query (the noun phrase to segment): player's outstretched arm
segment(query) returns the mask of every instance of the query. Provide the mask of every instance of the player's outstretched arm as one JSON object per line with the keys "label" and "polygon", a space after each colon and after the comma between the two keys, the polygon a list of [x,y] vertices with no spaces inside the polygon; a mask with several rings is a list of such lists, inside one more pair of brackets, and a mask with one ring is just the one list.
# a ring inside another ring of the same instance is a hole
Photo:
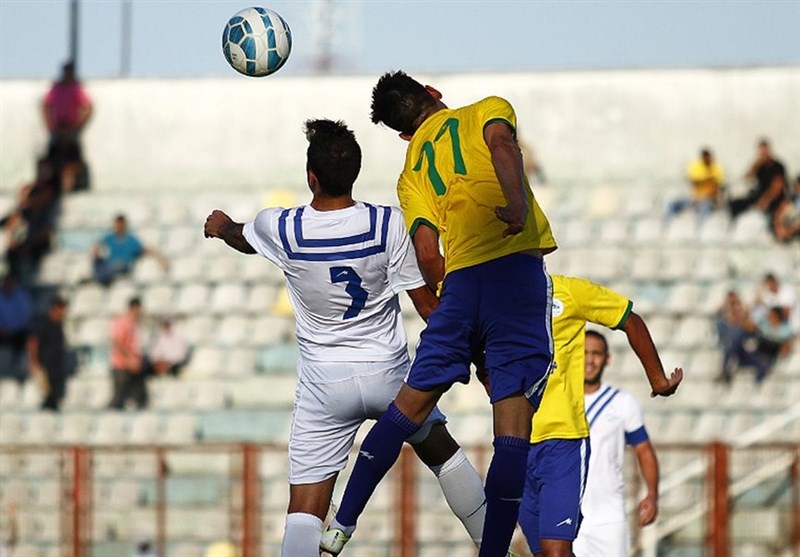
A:
{"label": "player's outstretched arm", "polygon": [[496,217],[509,225],[503,232],[503,237],[520,233],[523,229],[528,216],[529,207],[523,175],[524,169],[521,152],[510,127],[506,123],[496,122],[486,126],[484,130],[484,139],[490,151],[494,170],[502,189],[506,202],[504,207],[495,207]]}
{"label": "player's outstretched arm", "polygon": [[659,471],[656,454],[650,441],[644,441],[634,447],[640,472],[644,480],[647,487],[647,493],[644,499],[640,502],[638,510],[638,521],[640,528],[650,524],[656,519],[658,512],[658,493]]}
{"label": "player's outstretched arm", "polygon": [[214,210],[207,218],[204,228],[204,234],[206,238],[218,238],[223,240],[226,244],[240,252],[247,254],[256,254],[255,249],[248,243],[243,234],[243,224],[234,222],[227,214],[219,210]]}
{"label": "player's outstretched arm", "polygon": [[641,362],[651,386],[651,396],[670,396],[676,391],[683,377],[683,372],[682,368],[676,368],[671,375],[667,377],[656,348],[649,331],[643,319],[633,311],[622,328],[628,338],[629,343]]}

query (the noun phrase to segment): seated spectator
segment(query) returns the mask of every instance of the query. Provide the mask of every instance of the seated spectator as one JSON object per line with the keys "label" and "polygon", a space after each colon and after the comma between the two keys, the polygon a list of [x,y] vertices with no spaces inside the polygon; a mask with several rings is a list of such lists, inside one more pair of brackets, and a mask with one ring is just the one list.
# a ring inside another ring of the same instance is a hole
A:
{"label": "seated spectator", "polygon": [[783,313],[778,307],[771,307],[762,318],[755,322],[749,320],[745,329],[751,335],[743,335],[725,351],[722,375],[721,379],[727,383],[731,381],[733,375],[738,368],[749,366],[755,368],[755,379],[757,384],[761,384],[770,372],[778,359],[787,355],[791,349],[795,335]]}
{"label": "seated spectator", "polygon": [[6,274],[2,280],[2,288],[0,288],[0,349],[9,350],[11,362],[11,369],[0,370],[21,382],[25,379],[25,375],[23,363],[27,338],[30,330],[32,314],[32,303],[29,293],[23,288],[18,286],[13,276]]}
{"label": "seated spectator", "polygon": [[50,301],[47,313],[35,323],[29,336],[27,345],[30,375],[39,378],[44,387],[44,398],[41,408],[45,410],[58,410],[66,392],[66,383],[68,371],[68,354],[64,331],[64,319],[66,307],[66,303],[63,299],[56,297]]}
{"label": "seated spectator", "polygon": [[719,205],[724,189],[724,173],[722,167],[716,162],[710,149],[705,148],[700,151],[700,158],[692,162],[687,169],[687,176],[692,188],[692,193],[691,197],[680,198],[672,201],[669,205],[666,216],[667,220],[690,207],[697,212],[701,221]]}
{"label": "seated spectator", "polygon": [[145,377],[144,360],[139,328],[142,315],[141,301],[137,298],[132,298],[129,302],[127,311],[114,319],[111,325],[111,346],[110,355],[113,377],[113,396],[109,406],[113,409],[123,410],[128,400],[132,398],[138,409],[144,409],[148,403],[148,395]]}
{"label": "seated spectator", "polygon": [[752,309],[753,321],[760,321],[764,319],[768,310],[777,307],[795,332],[800,332],[800,314],[797,307],[798,301],[794,288],[786,283],[782,284],[774,273],[768,273],[764,277],[756,292],[755,298]]}
{"label": "seated spectator", "polygon": [[48,148],[47,159],[54,164],[61,193],[88,188],[88,172],[82,154],[80,142],[80,135],[89,119],[93,109],[91,100],[76,77],[74,63],[70,61],[62,65],[62,73],[59,79],[53,84],[43,100],[42,107],[43,115],[47,129],[50,134],[50,142]]}
{"label": "seated spectator", "polygon": [[776,209],[773,220],[773,232],[777,240],[785,243],[794,240],[800,239],[800,175],[797,175],[792,193],[786,198],[781,203]]}
{"label": "seated spectator", "polygon": [[116,277],[129,273],[138,259],[143,255],[150,254],[158,258],[164,268],[168,265],[165,259],[156,249],[145,247],[135,235],[128,230],[126,218],[120,213],[114,220],[113,231],[107,234],[93,249],[94,269],[94,279],[106,286],[110,285]]}
{"label": "seated spectator", "polygon": [[190,355],[190,348],[187,342],[174,326],[170,318],[163,318],[160,323],[153,342],[148,353],[149,372],[156,375],[170,375],[177,376],[181,370],[188,362]]}
{"label": "seated spectator", "polygon": [[727,294],[722,306],[717,310],[715,318],[715,324],[719,342],[723,350],[727,350],[735,344],[740,342],[741,338],[746,335],[745,329],[749,320],[749,315],[739,295],[735,290],[731,290]]}
{"label": "seated spectator", "polygon": [[743,197],[729,200],[729,208],[732,218],[735,218],[745,211],[753,207],[768,216],[771,224],[775,212],[782,203],[787,195],[787,179],[784,165],[773,156],[768,140],[762,139],[758,144],[756,159],[744,178],[755,181],[750,191]]}

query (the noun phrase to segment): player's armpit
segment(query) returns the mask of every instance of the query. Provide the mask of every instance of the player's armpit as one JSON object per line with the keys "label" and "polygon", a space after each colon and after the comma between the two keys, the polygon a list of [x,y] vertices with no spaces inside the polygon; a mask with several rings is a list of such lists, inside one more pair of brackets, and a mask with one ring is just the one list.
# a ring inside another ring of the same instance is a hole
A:
{"label": "player's armpit", "polygon": [[423,223],[414,232],[412,239],[417,260],[420,270],[428,286],[434,291],[438,290],[438,286],[444,277],[444,259],[439,250],[438,232]]}

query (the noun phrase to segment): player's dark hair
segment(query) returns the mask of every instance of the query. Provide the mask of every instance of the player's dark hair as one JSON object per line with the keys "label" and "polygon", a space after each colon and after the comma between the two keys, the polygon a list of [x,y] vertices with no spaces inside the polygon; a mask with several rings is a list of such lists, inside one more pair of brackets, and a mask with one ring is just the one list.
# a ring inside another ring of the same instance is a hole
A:
{"label": "player's dark hair", "polygon": [[336,197],[350,194],[354,183],[360,172],[362,153],[354,134],[343,122],[323,119],[305,121],[304,131],[309,144],[307,151],[307,169],[315,174],[323,191],[330,196]]}
{"label": "player's dark hair", "polygon": [[402,71],[384,73],[372,90],[371,118],[373,123],[381,123],[401,133],[412,135],[421,122],[422,116],[431,108],[436,106],[436,100],[425,87]]}
{"label": "player's dark hair", "polygon": [[609,354],[609,346],[606,337],[602,334],[594,330],[589,329],[585,333],[587,337],[591,336],[601,341],[603,345],[605,354]]}

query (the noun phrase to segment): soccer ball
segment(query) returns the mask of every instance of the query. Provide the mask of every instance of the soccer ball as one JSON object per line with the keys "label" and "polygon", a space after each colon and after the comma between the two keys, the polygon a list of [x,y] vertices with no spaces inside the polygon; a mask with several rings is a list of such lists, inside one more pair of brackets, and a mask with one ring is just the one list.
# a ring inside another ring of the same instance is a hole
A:
{"label": "soccer ball", "polygon": [[259,7],[252,7],[241,10],[231,17],[225,26],[222,38],[223,54],[230,65],[237,71],[247,76],[262,77],[274,73],[284,65],[291,51],[292,41],[290,28],[280,15],[272,10]]}

